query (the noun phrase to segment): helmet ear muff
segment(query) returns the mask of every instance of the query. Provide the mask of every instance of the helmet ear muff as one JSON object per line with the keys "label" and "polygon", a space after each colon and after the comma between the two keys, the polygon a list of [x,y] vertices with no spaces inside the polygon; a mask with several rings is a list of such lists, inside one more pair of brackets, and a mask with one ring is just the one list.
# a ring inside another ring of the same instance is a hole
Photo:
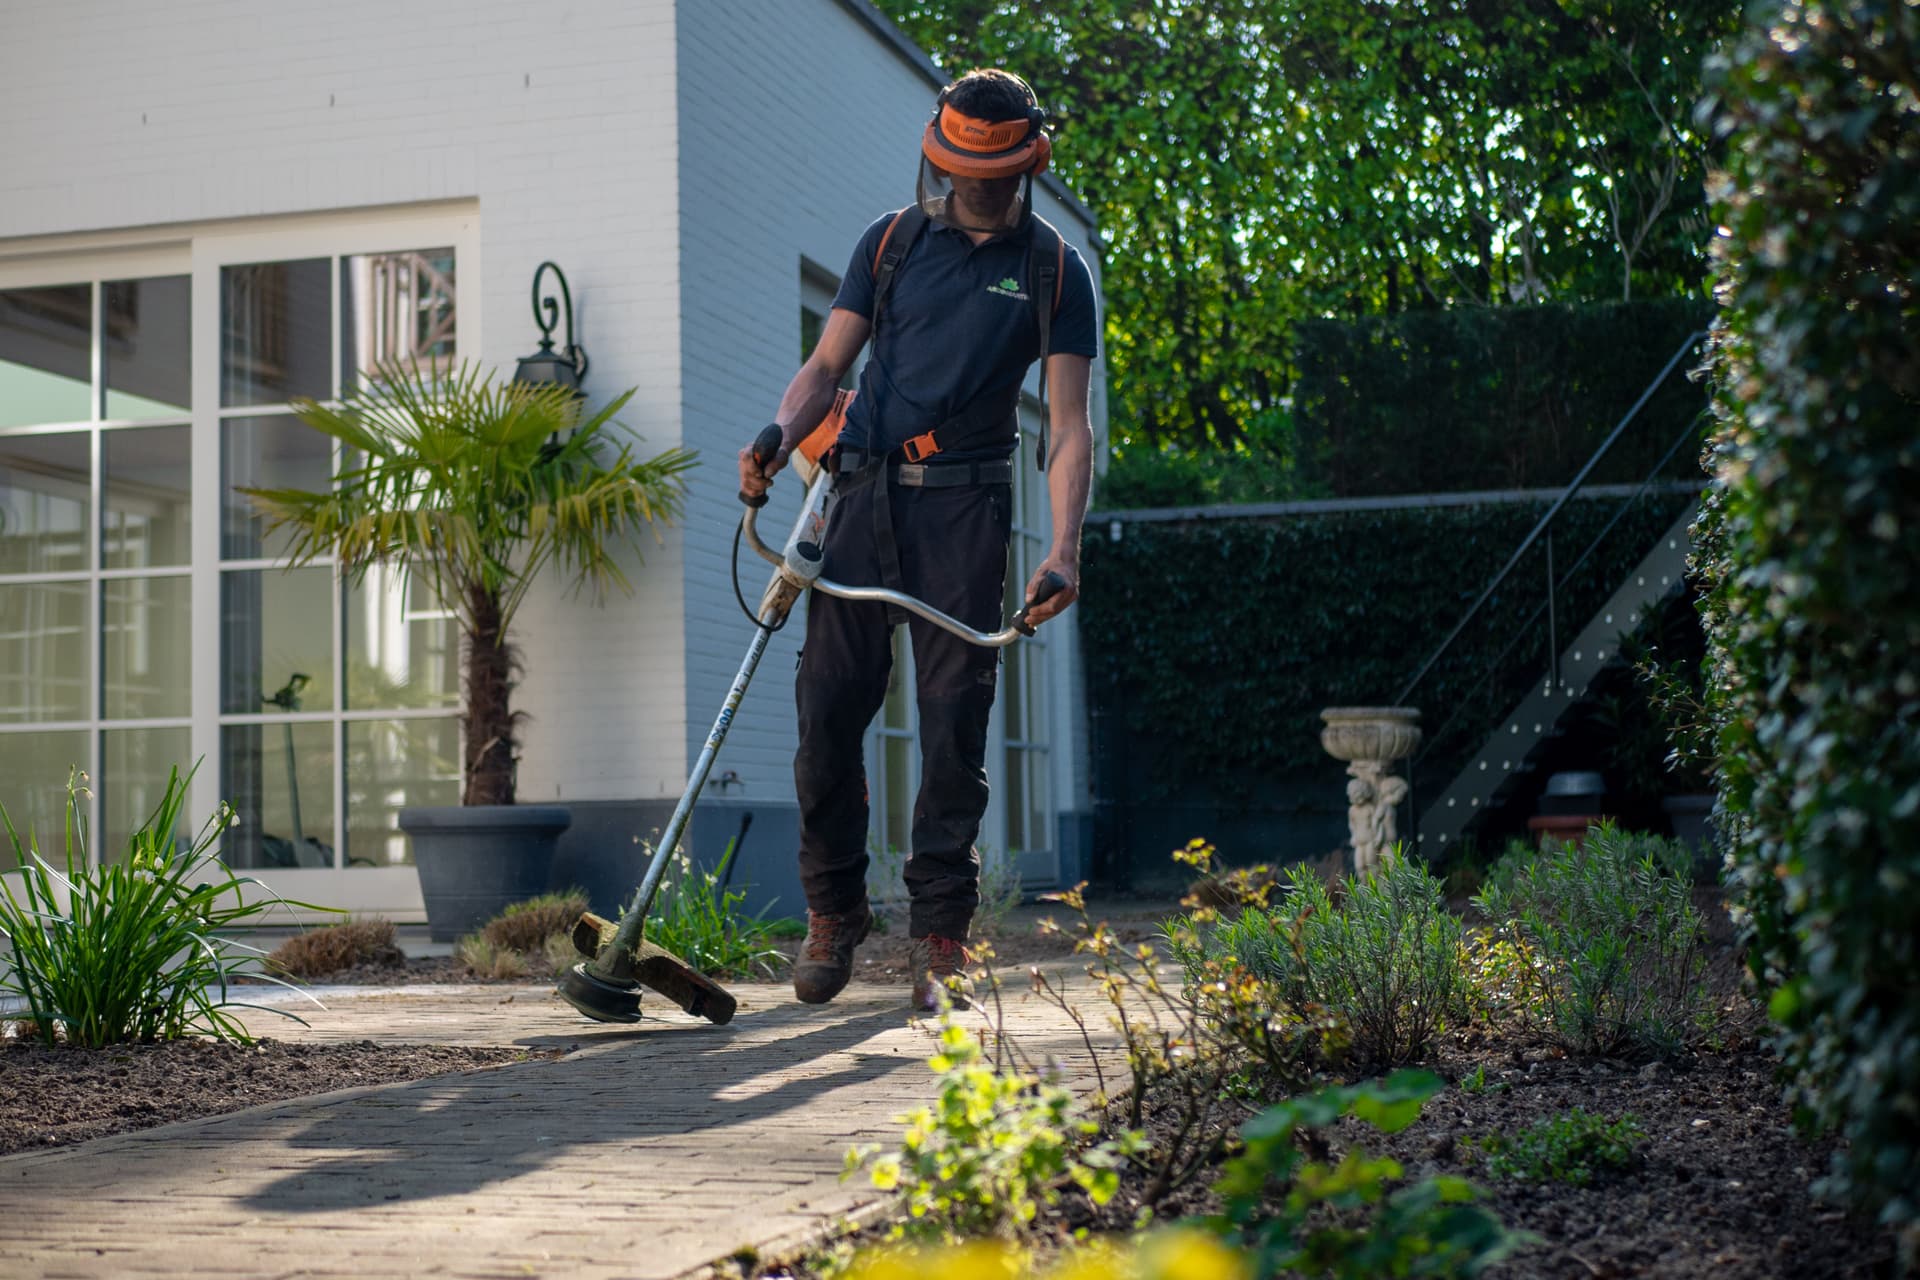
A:
{"label": "helmet ear muff", "polygon": [[1029,171],[1032,175],[1037,176],[1046,172],[1050,161],[1051,151],[1051,144],[1050,139],[1043,131],[1037,135],[1034,164]]}

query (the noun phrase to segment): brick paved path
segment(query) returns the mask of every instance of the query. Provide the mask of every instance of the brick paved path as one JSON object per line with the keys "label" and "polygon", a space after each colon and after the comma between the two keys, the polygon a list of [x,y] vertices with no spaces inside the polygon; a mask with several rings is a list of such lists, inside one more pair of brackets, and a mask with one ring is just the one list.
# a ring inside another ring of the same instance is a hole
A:
{"label": "brick paved path", "polygon": [[[731,1026],[714,1028],[647,1000],[647,1021],[624,1028],[585,1022],[543,988],[456,988],[332,996],[309,1030],[260,1014],[253,1029],[276,1038],[563,1048],[567,1056],[399,1085],[355,1089],[96,1141],[78,1147],[0,1157],[0,1277],[236,1276],[665,1277],[682,1275],[749,1245],[765,1252],[813,1238],[876,1198],[863,1179],[838,1181],[848,1145],[896,1139],[895,1115],[931,1097],[927,1027],[909,1026],[900,988],[856,985],[828,1007],[799,1006],[783,987],[734,986],[744,1005]],[[1091,1058],[1064,1016],[1027,995],[1008,997],[1007,1027],[1030,1052],[1060,1057],[1079,1088],[1091,1087]]]}

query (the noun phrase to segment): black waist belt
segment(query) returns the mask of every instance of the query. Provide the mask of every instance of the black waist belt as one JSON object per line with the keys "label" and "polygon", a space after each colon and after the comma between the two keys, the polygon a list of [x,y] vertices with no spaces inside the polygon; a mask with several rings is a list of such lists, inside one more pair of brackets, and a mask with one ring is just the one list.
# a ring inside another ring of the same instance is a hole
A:
{"label": "black waist belt", "polygon": [[[906,487],[939,488],[989,484],[1010,484],[1013,476],[1013,459],[907,462],[898,457],[851,449],[834,451],[834,467],[838,484],[852,490],[873,483],[883,471],[896,483]],[[898,591],[905,591],[901,568],[899,547],[892,521],[891,500],[885,488],[874,494],[871,504],[875,550],[881,573],[882,585]],[[886,619],[889,624],[906,623],[908,615],[896,606],[886,605]]]}
{"label": "black waist belt", "polygon": [[[1013,477],[1013,459],[962,461],[933,461],[913,463],[891,458],[885,463],[892,482],[908,487],[940,488],[987,484],[1011,484]],[[843,450],[836,454],[836,474],[844,475],[864,471],[880,460],[877,456],[860,450]]]}

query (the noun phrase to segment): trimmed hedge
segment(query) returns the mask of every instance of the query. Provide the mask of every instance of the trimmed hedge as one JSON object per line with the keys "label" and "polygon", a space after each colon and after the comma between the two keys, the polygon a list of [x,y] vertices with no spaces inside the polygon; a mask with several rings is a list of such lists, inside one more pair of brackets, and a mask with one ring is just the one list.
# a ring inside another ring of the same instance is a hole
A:
{"label": "trimmed hedge", "polygon": [[1828,1189],[1852,1194],[1900,1232],[1909,1265],[1920,1262],[1920,649],[1920,5],[1892,0],[1824,0],[1764,6],[1730,52],[1711,66],[1710,123],[1728,145],[1728,171],[1714,183],[1719,293],[1726,308],[1713,353],[1719,429],[1699,567],[1708,584],[1710,707],[1717,718],[1721,796],[1733,819],[1732,867],[1746,911],[1753,969],[1767,987],[1797,1102],[1848,1137]]}
{"label": "trimmed hedge", "polygon": [[[1350,496],[1547,487],[1567,484],[1691,332],[1705,328],[1713,312],[1705,300],[1659,299],[1636,302],[1444,310],[1344,322],[1307,320],[1295,328],[1293,359],[1300,372],[1295,391],[1299,482],[1303,488]],[[1680,373],[1697,361],[1697,354],[1669,377],[1594,476],[1595,483],[1639,481],[1683,428],[1705,409],[1705,396]],[[1694,450],[1683,448],[1679,461],[1690,465]]]}
{"label": "trimmed hedge", "polygon": [[[1501,503],[1166,524],[1126,524],[1119,542],[1091,536],[1084,549],[1081,618],[1095,715],[1113,715],[1118,702],[1137,745],[1153,754],[1151,773],[1162,795],[1200,784],[1248,787],[1274,775],[1329,763],[1319,744],[1319,711],[1328,705],[1379,704],[1391,699],[1466,610],[1544,512],[1544,503]],[[1546,665],[1546,621],[1520,629],[1544,596],[1544,549],[1538,545],[1416,694],[1430,735],[1462,701],[1471,709],[1435,751],[1440,757],[1476,744]],[[1634,504],[1560,601],[1562,643],[1592,614],[1693,495],[1653,494]],[[1557,567],[1562,575],[1620,507],[1618,498],[1573,501],[1556,520]],[[1519,633],[1499,678],[1470,694],[1489,659]]]}

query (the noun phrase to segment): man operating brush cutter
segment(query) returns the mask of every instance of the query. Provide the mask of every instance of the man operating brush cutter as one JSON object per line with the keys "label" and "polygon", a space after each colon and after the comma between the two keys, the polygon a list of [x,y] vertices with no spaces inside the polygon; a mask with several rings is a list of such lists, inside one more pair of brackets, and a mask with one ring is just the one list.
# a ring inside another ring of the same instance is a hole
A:
{"label": "man operating brush cutter", "polygon": [[[941,92],[923,136],[915,203],[876,220],[857,243],[819,344],[788,386],[776,412],[777,451],[744,447],[738,456],[742,496],[760,500],[791,454],[836,407],[836,386],[870,338],[872,352],[824,463],[834,477],[822,572],[838,582],[879,584],[918,599],[975,629],[998,620],[1005,583],[1021,387],[1035,359],[1041,362],[1043,425],[1035,463],[1047,473],[1054,534],[1051,550],[1025,588],[1030,625],[1057,615],[1078,595],[1080,535],[1089,493],[1092,443],[1087,394],[1099,323],[1091,277],[1078,252],[1033,211],[1034,179],[1047,168],[1051,146],[1038,98],[1022,79],[1002,70],[975,70]],[[861,743],[889,685],[892,626],[908,625],[916,668],[922,768],[906,868],[915,1006],[935,1010],[945,989],[964,998],[965,945],[978,899],[979,862],[974,843],[989,795],[984,756],[997,679],[998,653],[889,602],[840,598],[812,591],[796,688],[799,736],[794,775],[800,810],[800,872],[809,907],[808,933],[793,975],[798,999],[822,1004],[843,990],[873,919],[866,892],[868,805]]]}
{"label": "man operating brush cutter", "polygon": [[[776,418],[741,455],[742,542],[776,568],[756,610],[754,636],[631,903],[617,924],[586,913],[573,936],[586,961],[561,976],[556,992],[589,1019],[637,1022],[643,985],[717,1024],[730,1020],[737,1004],[726,990],[644,937],[645,923],[696,800],[770,639],[803,594],[812,601],[798,687],[801,746],[795,769],[802,824],[801,872],[810,907],[809,934],[795,977],[796,994],[809,1003],[829,1001],[850,978],[853,950],[872,924],[865,892],[867,807],[860,741],[889,684],[892,626],[908,621],[918,670],[924,768],[907,867],[917,1006],[934,1009],[947,989],[964,999],[965,940],[978,899],[978,860],[972,843],[988,798],[983,750],[998,668],[994,650],[1015,643],[1074,599],[1092,454],[1086,402],[1097,324],[1090,277],[1076,252],[1032,212],[1033,181],[1050,155],[1043,114],[1025,82],[1002,71],[971,72],[941,94],[925,133],[916,203],[876,221],[859,245],[819,347],[791,383]],[[1061,441],[1049,488],[1057,539],[1025,589],[1025,604],[1003,629],[989,632],[1005,587],[1018,395],[1033,360],[1041,359],[1043,423],[1036,463],[1045,471],[1049,422]],[[808,490],[784,550],[767,548],[756,530],[770,480],[791,459]],[[858,393],[835,387],[870,335],[875,345]],[[1050,419],[1045,412],[1049,381],[1058,393]]]}

